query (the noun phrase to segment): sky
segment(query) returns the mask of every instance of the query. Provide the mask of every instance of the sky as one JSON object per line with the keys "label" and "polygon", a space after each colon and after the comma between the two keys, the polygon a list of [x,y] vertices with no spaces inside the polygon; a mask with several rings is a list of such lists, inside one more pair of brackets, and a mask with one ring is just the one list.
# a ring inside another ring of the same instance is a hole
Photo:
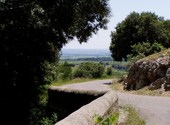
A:
{"label": "sky", "polygon": [[144,12],[153,12],[157,15],[163,17],[165,18],[163,19],[170,19],[170,0],[110,0],[109,3],[109,5],[111,9],[111,17],[109,18],[109,22],[107,26],[108,26],[107,30],[99,30],[97,34],[95,34],[85,43],[79,44],[77,40],[70,41],[70,42],[63,47],[63,48],[72,49],[109,49],[109,48],[111,41],[110,34],[111,36],[111,31],[115,31],[115,29],[116,25],[125,19],[130,13],[134,11],[139,13]]}

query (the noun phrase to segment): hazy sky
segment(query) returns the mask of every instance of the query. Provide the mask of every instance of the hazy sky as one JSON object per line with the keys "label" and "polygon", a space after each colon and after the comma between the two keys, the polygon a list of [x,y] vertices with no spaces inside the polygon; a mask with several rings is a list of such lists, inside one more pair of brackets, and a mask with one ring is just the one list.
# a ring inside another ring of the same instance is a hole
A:
{"label": "hazy sky", "polygon": [[113,31],[114,31],[117,24],[126,18],[130,13],[134,11],[137,12],[144,12],[148,11],[151,12],[155,12],[156,15],[164,17],[166,19],[170,19],[170,0],[110,0],[109,4],[110,4],[111,9],[111,13],[112,17],[111,16],[110,21],[108,24],[108,29],[106,30],[99,30],[97,34],[93,35],[88,41],[89,42],[80,44],[76,41],[77,40],[71,41],[63,48],[69,48],[74,49],[72,48],[85,49],[109,49],[110,44],[111,40],[110,35],[112,30]]}

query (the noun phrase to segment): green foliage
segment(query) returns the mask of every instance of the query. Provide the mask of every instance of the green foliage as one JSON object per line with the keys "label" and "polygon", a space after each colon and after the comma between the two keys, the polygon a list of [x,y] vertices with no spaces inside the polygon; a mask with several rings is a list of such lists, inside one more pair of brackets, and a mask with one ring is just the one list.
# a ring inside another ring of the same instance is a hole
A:
{"label": "green foliage", "polygon": [[109,76],[111,76],[113,72],[112,69],[112,67],[110,66],[106,68],[106,74]]}
{"label": "green foliage", "polygon": [[59,65],[58,74],[58,80],[61,80],[59,79],[63,80],[67,80],[72,79],[72,69],[71,65],[67,62],[62,63],[64,64]]}
{"label": "green foliage", "polygon": [[29,125],[55,125],[53,124],[57,122],[57,114],[54,112],[50,110],[49,111],[48,104],[48,90],[47,92],[48,85],[45,86],[43,86],[39,87],[40,91],[39,89],[40,92],[39,95],[37,99],[37,104],[32,104],[32,106],[30,112],[31,116],[30,114],[28,118],[29,122]]}
{"label": "green foliage", "polygon": [[81,63],[74,72],[74,77],[78,77],[91,78],[99,78],[103,75],[105,68],[103,64],[99,63],[85,62],[86,63]]}
{"label": "green foliage", "polygon": [[107,116],[105,117],[104,118],[98,115],[95,115],[95,121],[97,125],[117,125],[119,114],[117,113],[112,114],[114,113],[112,113]]}
{"label": "green foliage", "polygon": [[40,111],[40,108],[33,108],[31,111],[32,116],[29,118],[30,122],[30,125],[54,125],[57,121],[57,116],[54,112],[50,117],[46,112],[45,109],[41,109]]}
{"label": "green foliage", "polygon": [[[28,119],[30,111],[29,111],[33,104],[38,104],[37,100],[39,93],[39,87],[42,85],[51,83],[56,76],[56,69],[55,65],[58,60],[60,49],[69,41],[76,37],[80,43],[85,42],[95,33],[101,28],[106,28],[107,21],[110,12],[108,4],[108,0],[89,0],[88,2],[85,0],[40,0],[42,1],[34,0],[1,0],[0,3],[0,64],[1,88],[5,88],[0,92],[0,98],[2,99],[0,103],[0,123],[4,125],[15,124],[19,125],[22,124],[26,125],[30,122]],[[9,121],[8,113],[12,116]],[[6,90],[8,90],[8,94],[6,94]],[[11,98],[16,101],[10,100]]]}
{"label": "green foliage", "polygon": [[115,78],[119,79],[125,76],[125,74],[126,76],[128,72],[127,71],[115,70],[117,69],[113,70],[112,75],[113,78]]}
{"label": "green foliage", "polygon": [[127,16],[125,20],[124,20],[116,26],[116,31],[111,33],[111,41],[110,50],[114,59],[118,61],[125,59],[126,60],[127,59],[127,55],[131,55],[132,57],[140,55],[148,56],[146,55],[159,51],[164,47],[164,48],[168,48],[170,45],[170,36],[169,34],[170,30],[169,25],[170,27],[170,21],[167,20],[167,21],[162,18],[163,17],[159,17],[154,13],[148,12],[144,12],[140,13],[132,12],[131,14]]}
{"label": "green foliage", "polygon": [[[43,117],[41,121],[40,120],[40,125],[54,125],[57,121],[57,115],[54,113],[51,118],[47,117]],[[34,125],[35,125],[35,124],[34,123]]]}
{"label": "green foliage", "polygon": [[155,53],[159,52],[165,48],[159,43],[158,42],[154,42],[151,47],[150,51],[152,51],[149,53]]}
{"label": "green foliage", "polygon": [[136,56],[141,54],[145,55],[149,55],[150,54],[150,50],[151,46],[149,42],[145,42],[141,43],[135,44],[131,46],[132,50],[133,57],[134,56]]}
{"label": "green foliage", "polygon": [[135,62],[140,59],[145,58],[145,55],[141,54],[137,55],[138,56],[134,56],[131,54],[129,55],[127,55],[127,57],[128,61]]}
{"label": "green foliage", "polygon": [[46,61],[43,63],[44,68],[45,67],[44,71],[45,69],[44,76],[44,82],[49,84],[53,81],[57,79],[58,74],[57,69],[58,71],[57,63],[58,65],[58,61],[54,62],[55,63],[50,63]]}
{"label": "green foliage", "polygon": [[146,41],[148,42],[144,42],[132,45],[131,47],[132,49],[132,53],[129,55],[127,55],[128,59],[132,61],[132,60],[135,61],[145,57],[146,56],[148,56],[149,55],[160,51],[163,50],[163,47],[160,43],[156,42],[154,42],[151,46],[150,42]]}

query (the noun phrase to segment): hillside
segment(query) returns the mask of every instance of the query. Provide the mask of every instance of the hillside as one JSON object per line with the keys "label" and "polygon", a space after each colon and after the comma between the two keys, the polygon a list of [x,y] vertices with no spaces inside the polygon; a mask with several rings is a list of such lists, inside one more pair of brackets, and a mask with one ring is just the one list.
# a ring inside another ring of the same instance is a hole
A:
{"label": "hillside", "polygon": [[166,49],[154,54],[152,54],[146,57],[139,60],[138,59],[138,63],[140,61],[148,60],[152,60],[158,58],[162,56],[169,56],[170,54],[170,48],[168,49]]}

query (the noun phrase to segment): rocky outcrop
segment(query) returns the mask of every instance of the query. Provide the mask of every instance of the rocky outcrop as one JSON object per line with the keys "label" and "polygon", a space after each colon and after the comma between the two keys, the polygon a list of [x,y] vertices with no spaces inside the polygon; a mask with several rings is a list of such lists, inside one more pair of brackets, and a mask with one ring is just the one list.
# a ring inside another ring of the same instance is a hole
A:
{"label": "rocky outcrop", "polygon": [[128,76],[127,77],[124,84],[125,86],[124,88],[128,90],[137,90],[145,86],[150,86],[149,89],[156,89],[161,88],[162,84],[164,84],[166,81],[166,72],[169,67],[170,69],[170,57],[167,55],[163,55],[157,58],[151,59],[147,59],[141,60],[136,62],[130,67]]}

